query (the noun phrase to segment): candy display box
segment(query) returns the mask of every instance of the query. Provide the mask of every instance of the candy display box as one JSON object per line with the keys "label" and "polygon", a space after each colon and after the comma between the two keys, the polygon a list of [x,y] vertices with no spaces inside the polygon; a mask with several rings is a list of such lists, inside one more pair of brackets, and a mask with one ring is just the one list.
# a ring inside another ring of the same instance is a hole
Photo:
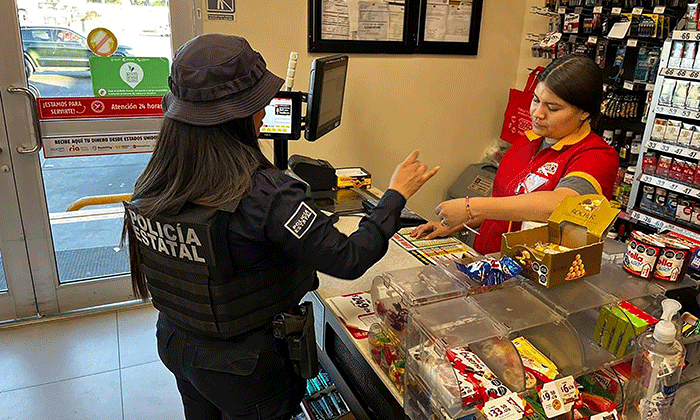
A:
{"label": "candy display box", "polygon": [[555,209],[545,226],[503,234],[501,252],[512,257],[524,266],[521,275],[548,288],[555,287],[585,277],[600,273],[604,244],[602,240],[612,226],[620,210],[611,207],[610,203],[601,195],[585,195],[576,197],[568,197]]}

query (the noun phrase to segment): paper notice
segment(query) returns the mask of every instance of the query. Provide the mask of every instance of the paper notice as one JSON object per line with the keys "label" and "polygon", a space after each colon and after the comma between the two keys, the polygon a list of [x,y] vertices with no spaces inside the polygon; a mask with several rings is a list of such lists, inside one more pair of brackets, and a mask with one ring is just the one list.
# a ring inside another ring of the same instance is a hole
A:
{"label": "paper notice", "polygon": [[449,12],[447,18],[446,32],[444,40],[450,42],[468,42],[469,40],[472,9],[471,3],[462,2],[461,4],[449,6]]}
{"label": "paper notice", "polygon": [[445,39],[447,23],[447,18],[449,11],[447,1],[439,1],[433,0],[427,4],[425,28],[424,41],[444,41]]}
{"label": "paper notice", "polygon": [[323,0],[322,27],[322,39],[350,39],[350,24],[347,0]]}
{"label": "paper notice", "polygon": [[403,39],[404,18],[405,14],[405,3],[401,2],[389,2],[389,13],[390,17],[388,37],[388,41],[402,41]]}
{"label": "paper notice", "polygon": [[388,39],[389,19],[389,4],[385,2],[359,1],[358,4],[359,9],[358,24],[358,40],[374,40],[385,41]]}

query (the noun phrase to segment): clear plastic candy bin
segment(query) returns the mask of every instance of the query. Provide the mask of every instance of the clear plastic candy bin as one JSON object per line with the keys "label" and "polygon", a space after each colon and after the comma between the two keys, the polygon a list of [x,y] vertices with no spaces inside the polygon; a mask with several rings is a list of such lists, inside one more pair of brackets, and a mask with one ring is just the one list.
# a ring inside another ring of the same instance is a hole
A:
{"label": "clear plastic candy bin", "polygon": [[405,340],[406,362],[406,389],[404,395],[404,407],[410,419],[441,418],[436,413],[443,412],[455,419],[477,412],[475,406],[486,397],[496,398],[511,391],[517,392],[525,389],[524,369],[520,358],[504,327],[492,318],[469,296],[412,308]]}
{"label": "clear plastic candy bin", "polygon": [[378,276],[373,280],[371,293],[375,312],[382,321],[383,325],[390,333],[395,335],[399,341],[403,341],[409,310],[414,307],[467,295],[469,288],[475,285],[451,265],[430,265],[432,266],[419,267],[388,272]]}

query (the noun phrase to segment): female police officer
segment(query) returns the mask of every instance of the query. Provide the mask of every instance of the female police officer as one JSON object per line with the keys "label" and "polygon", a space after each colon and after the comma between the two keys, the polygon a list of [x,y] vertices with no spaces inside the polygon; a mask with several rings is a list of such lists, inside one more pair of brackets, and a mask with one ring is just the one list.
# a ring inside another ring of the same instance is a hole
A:
{"label": "female police officer", "polygon": [[571,55],[553,61],[540,76],[530,108],[534,129],[515,142],[505,155],[496,174],[493,189],[493,197],[478,197],[454,199],[442,203],[435,209],[443,224],[431,222],[415,229],[411,236],[420,237],[427,234],[428,239],[453,233],[464,228],[463,224],[472,227],[479,226],[479,233],[474,243],[475,249],[484,255],[500,250],[502,233],[519,229],[522,221],[545,222],[565,197],[589,194],[601,194],[611,199],[614,180],[619,166],[617,152],[591,130],[591,121],[595,122],[600,113],[603,81],[600,68],[590,58]]}
{"label": "female police officer", "polygon": [[257,139],[265,108],[284,82],[267,70],[263,58],[241,37],[207,33],[190,41],[178,50],[173,60],[168,92],[163,100],[165,118],[153,155],[136,183],[132,201],[126,205],[125,230],[128,234],[133,285],[136,296],[145,299],[150,292],[154,306],[160,311],[157,327],[158,353],[165,366],[175,375],[187,419],[286,419],[296,410],[305,390],[305,380],[295,374],[283,341],[274,339],[271,329],[273,317],[296,306],[305,293],[319,285],[314,269],[343,279],[357,278],[386,253],[389,238],[397,231],[399,214],[407,199],[438,171],[419,162],[415,151],[396,168],[388,189],[372,213],[362,219],[357,230],[348,237],[337,231],[328,217],[317,210],[301,184],[274,168],[261,152]]}

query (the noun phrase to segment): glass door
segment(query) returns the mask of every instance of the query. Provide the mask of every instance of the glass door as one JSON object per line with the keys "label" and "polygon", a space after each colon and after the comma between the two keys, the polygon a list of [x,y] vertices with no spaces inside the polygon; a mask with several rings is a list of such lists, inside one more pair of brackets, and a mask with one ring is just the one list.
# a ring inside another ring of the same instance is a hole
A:
{"label": "glass door", "polygon": [[[133,299],[130,282],[127,249],[120,246],[123,211],[121,201],[128,199],[135,181],[147,162],[162,119],[159,108],[160,98],[167,88],[167,76],[173,49],[200,32],[193,1],[139,0],[14,0],[0,3],[0,25],[7,28],[0,47],[3,65],[0,69],[0,95],[3,105],[0,115],[4,121],[7,153],[0,154],[0,167],[4,159],[9,160],[13,189],[2,188],[2,195],[9,191],[8,206],[14,204],[19,222],[0,220],[0,252],[4,258],[5,280],[0,276],[0,300],[4,291],[16,301],[21,290],[24,300],[33,300],[34,313],[49,314]],[[18,236],[25,251],[25,256],[7,255]],[[7,316],[27,316],[24,311]]]}

